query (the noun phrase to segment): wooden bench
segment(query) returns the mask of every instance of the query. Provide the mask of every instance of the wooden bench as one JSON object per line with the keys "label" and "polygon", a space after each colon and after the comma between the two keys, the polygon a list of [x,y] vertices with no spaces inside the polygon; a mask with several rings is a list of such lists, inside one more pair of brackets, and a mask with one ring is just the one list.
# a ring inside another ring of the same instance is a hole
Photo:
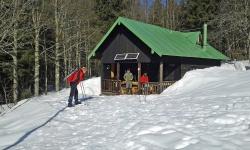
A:
{"label": "wooden bench", "polygon": [[[132,90],[131,88],[132,94],[138,94],[138,82],[134,81],[132,83]],[[126,83],[127,82],[123,81],[121,83],[121,94],[127,94]]]}

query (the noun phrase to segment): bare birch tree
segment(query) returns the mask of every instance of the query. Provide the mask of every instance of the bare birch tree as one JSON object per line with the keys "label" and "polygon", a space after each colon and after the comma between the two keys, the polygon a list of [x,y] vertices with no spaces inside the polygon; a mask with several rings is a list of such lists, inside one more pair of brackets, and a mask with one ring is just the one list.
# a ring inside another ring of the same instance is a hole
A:
{"label": "bare birch tree", "polygon": [[34,85],[34,95],[37,96],[39,95],[39,84],[40,66],[39,62],[40,58],[39,45],[40,37],[40,33],[42,26],[42,17],[43,9],[43,4],[44,2],[42,0],[42,4],[37,3],[39,2],[34,2],[34,5],[32,9],[32,19],[33,27],[35,35],[34,39],[35,51],[34,55],[35,59],[35,63],[34,80],[35,80]]}
{"label": "bare birch tree", "polygon": [[60,67],[59,54],[60,56],[59,47],[59,38],[60,34],[59,23],[59,3],[58,1],[60,0],[54,0],[54,11],[55,15],[54,13],[55,25],[55,90],[58,91],[59,91],[60,87]]}
{"label": "bare birch tree", "polygon": [[210,23],[217,25],[219,30],[215,30],[214,36],[216,39],[216,41],[220,41],[220,45],[222,45],[222,49],[224,49],[229,54],[232,59],[244,59],[244,57],[249,59],[250,62],[250,42],[249,44],[250,38],[250,12],[249,10],[250,4],[248,0],[222,0],[220,4],[220,10],[218,15]]}

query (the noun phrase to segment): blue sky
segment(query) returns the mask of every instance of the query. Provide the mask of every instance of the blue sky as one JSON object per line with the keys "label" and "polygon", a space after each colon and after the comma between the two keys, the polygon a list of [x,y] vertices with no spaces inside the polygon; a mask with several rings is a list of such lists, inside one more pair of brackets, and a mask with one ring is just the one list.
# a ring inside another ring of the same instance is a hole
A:
{"label": "blue sky", "polygon": [[[150,6],[151,6],[154,0],[147,0],[149,5]],[[166,4],[166,0],[161,0],[164,5]],[[179,2],[181,0],[176,0],[174,1]],[[144,0],[141,0],[142,3]]]}

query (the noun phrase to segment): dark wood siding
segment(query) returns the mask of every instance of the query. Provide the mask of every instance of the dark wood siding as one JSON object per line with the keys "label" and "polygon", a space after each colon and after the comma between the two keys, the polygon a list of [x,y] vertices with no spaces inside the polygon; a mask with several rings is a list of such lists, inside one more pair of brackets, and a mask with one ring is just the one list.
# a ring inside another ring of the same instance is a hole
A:
{"label": "dark wood siding", "polygon": [[195,58],[181,58],[181,76],[182,76],[188,71],[196,69],[201,69],[214,66],[218,66],[222,63],[218,60],[207,59]]}
{"label": "dark wood siding", "polygon": [[180,57],[164,56],[162,59],[164,63],[164,73],[163,75],[164,81],[171,80],[178,80],[188,71],[195,69],[201,69],[213,66],[219,66],[221,62],[218,60],[207,59],[195,58]]}
{"label": "dark wood siding", "polygon": [[102,63],[115,63],[114,58],[116,54],[123,53],[139,53],[139,56],[137,60],[133,60],[137,62],[148,63],[152,62],[152,60],[157,60],[155,59],[156,57],[160,58],[155,54],[151,54],[151,49],[147,46],[139,39],[132,33],[122,25],[118,26],[112,31],[111,37],[110,35],[109,37],[100,48],[100,53],[102,53],[102,55],[101,59]]}

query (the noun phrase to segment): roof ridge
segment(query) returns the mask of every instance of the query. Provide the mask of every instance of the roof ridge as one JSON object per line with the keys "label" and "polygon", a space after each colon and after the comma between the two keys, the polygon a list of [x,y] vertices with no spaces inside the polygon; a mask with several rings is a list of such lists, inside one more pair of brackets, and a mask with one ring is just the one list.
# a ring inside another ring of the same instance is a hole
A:
{"label": "roof ridge", "polygon": [[168,28],[153,24],[148,23],[141,21],[135,20],[133,19],[120,16],[118,18],[120,22],[122,19],[123,19],[139,23],[144,24],[150,26],[151,26],[165,30],[169,31],[169,32],[185,34],[190,33],[199,33],[197,32],[201,33],[201,31],[196,31],[188,32],[184,32],[175,30],[169,29]]}
{"label": "roof ridge", "polygon": [[160,26],[148,23],[136,20],[124,17],[118,17],[120,18],[131,21],[143,24],[150,26],[152,26],[163,29],[169,31],[171,31],[176,32],[176,31],[165,28]]}
{"label": "roof ridge", "polygon": [[[189,42],[192,44],[196,44],[198,39],[198,35],[202,32],[201,31],[191,32],[183,32],[179,31],[171,30],[167,28],[152,24],[147,23],[140,21],[128,18],[122,17],[120,17],[116,20],[119,20],[119,23],[121,23],[125,25],[126,25],[128,21],[133,23],[137,23],[141,25],[146,26],[150,28],[152,28],[163,31],[164,32],[166,32],[170,34],[174,34],[174,35],[179,37],[180,38],[184,38]],[[164,38],[169,38],[169,40],[173,39],[171,38],[173,37],[166,37]]]}

